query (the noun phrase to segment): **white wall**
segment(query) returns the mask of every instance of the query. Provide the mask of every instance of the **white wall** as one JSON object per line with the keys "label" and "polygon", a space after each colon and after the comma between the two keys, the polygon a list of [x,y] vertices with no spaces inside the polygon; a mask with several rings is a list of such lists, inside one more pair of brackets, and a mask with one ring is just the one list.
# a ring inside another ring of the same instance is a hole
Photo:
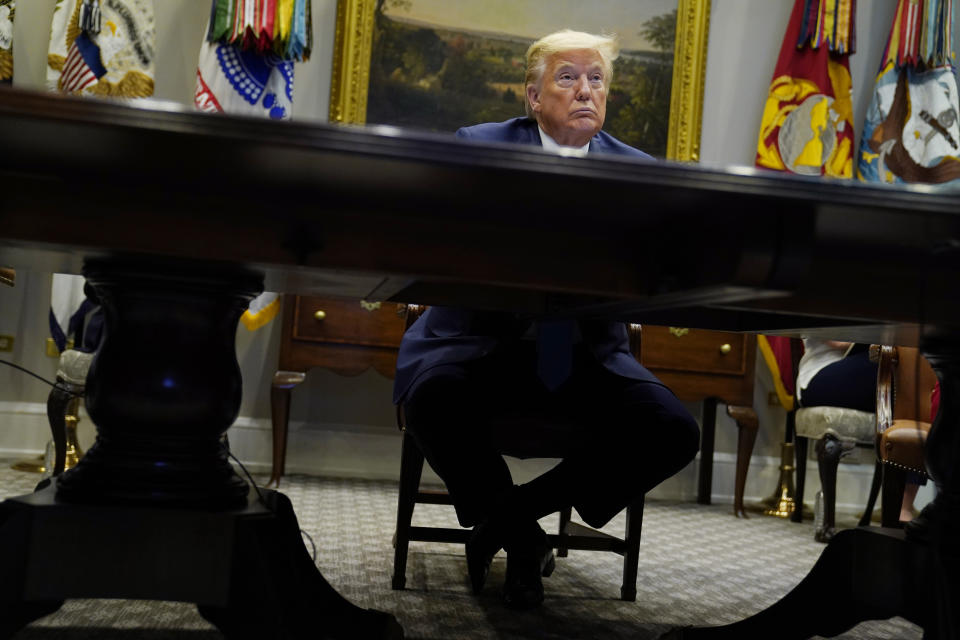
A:
{"label": "white wall", "polygon": [[[752,165],[760,116],[792,4],[787,0],[713,0],[702,132],[702,162],[714,165]],[[293,395],[288,471],[376,477],[396,477],[399,463],[399,442],[390,401],[391,382],[371,370],[355,378],[343,378],[324,371],[313,371]],[[269,387],[278,355],[279,327],[277,323],[253,333],[239,328],[236,347],[245,383],[240,417],[231,432],[231,443],[238,456],[259,471],[268,468],[270,458]],[[156,98],[191,104],[197,57],[210,4],[203,0],[156,0],[157,42]],[[49,274],[20,272],[16,289],[0,288],[0,334],[16,334],[17,342],[10,359],[52,378],[56,361],[43,355],[49,294]],[[47,437],[43,405],[47,389],[40,383],[6,368],[0,368],[0,443],[0,454],[39,453]],[[327,118],[336,0],[313,0],[315,47],[311,61],[296,67],[294,119],[323,121]],[[897,0],[869,0],[858,4],[857,52],[851,59],[856,120],[861,123]],[[773,384],[763,362],[758,360],[755,404],[762,422],[747,488],[748,500],[766,497],[776,486],[784,421],[783,411],[766,403]],[[48,35],[54,0],[23,0],[18,4],[15,37],[15,86],[43,89]],[[720,409],[718,419],[714,480],[714,499],[732,501],[736,426]],[[839,503],[855,510],[866,495],[871,467],[867,465],[842,465]],[[694,464],[654,492],[654,496],[692,498],[697,484]],[[808,470],[808,500],[818,486],[815,463]],[[82,439],[87,446],[94,435],[88,420],[82,423]],[[689,406],[699,416],[699,406]]]}

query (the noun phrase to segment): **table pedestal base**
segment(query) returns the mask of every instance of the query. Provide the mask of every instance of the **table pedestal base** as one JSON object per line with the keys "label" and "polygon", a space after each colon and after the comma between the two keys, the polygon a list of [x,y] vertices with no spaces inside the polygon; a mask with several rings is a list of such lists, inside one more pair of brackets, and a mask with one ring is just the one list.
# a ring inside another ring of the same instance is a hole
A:
{"label": "table pedestal base", "polygon": [[263,490],[264,503],[252,499],[246,508],[219,512],[171,508],[68,504],[57,500],[52,485],[36,493],[6,500],[0,506],[0,627],[0,638],[9,638],[32,621],[56,611],[67,598],[123,598],[195,602],[201,615],[217,627],[227,638],[308,638],[400,640],[404,633],[392,615],[358,608],[339,595],[320,574],[304,546],[290,499],[279,492]]}
{"label": "table pedestal base", "polygon": [[902,530],[869,527],[840,531],[828,545],[815,565],[797,587],[772,606],[742,621],[718,627],[675,629],[663,636],[661,640],[741,640],[745,638],[777,638],[781,640],[800,640],[815,636],[833,637],[863,621],[901,616],[925,629],[924,640],[945,640],[958,637],[958,615],[955,607],[960,597],[960,556],[940,553],[930,546],[905,539]]}

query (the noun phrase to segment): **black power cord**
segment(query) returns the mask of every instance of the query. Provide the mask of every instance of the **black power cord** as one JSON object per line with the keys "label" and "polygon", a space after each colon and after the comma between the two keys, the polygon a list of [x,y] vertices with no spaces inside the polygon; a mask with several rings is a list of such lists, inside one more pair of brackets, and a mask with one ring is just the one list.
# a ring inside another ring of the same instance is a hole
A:
{"label": "black power cord", "polygon": [[39,380],[52,387],[60,390],[74,397],[81,397],[81,395],[69,390],[58,382],[51,381],[15,363],[5,360],[0,360],[0,364],[4,364],[27,374]]}
{"label": "black power cord", "polygon": [[[267,503],[256,482],[250,473],[238,458],[230,451],[229,440],[226,434],[222,437],[227,450],[228,456],[237,464],[246,476],[256,492],[260,503],[271,512],[273,511]],[[311,556],[314,563],[316,563],[317,551],[314,541],[310,535],[305,530],[300,529],[301,535],[307,538],[310,543],[312,550]]]}

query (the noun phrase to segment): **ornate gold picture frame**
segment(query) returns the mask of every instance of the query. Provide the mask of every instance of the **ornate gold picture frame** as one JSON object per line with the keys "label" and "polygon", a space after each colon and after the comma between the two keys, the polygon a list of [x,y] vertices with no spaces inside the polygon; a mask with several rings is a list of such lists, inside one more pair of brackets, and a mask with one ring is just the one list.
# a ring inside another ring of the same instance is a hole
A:
{"label": "ornate gold picture frame", "polygon": [[[677,19],[666,155],[669,159],[683,161],[699,161],[699,152],[703,93],[709,25],[710,0],[677,0]],[[377,0],[339,0],[337,8],[337,21],[330,98],[329,118],[331,122],[361,124],[366,120],[371,58]]]}

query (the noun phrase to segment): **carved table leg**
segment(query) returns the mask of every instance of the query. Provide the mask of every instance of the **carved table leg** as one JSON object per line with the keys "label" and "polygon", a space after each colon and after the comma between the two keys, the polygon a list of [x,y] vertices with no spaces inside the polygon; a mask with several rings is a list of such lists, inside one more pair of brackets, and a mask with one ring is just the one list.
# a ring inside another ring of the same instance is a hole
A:
{"label": "carved table leg", "polygon": [[88,261],[83,272],[101,300],[106,322],[104,338],[86,380],[86,406],[97,431],[96,442],[74,468],[60,475],[55,486],[0,502],[0,638],[58,607],[64,599],[79,597],[152,599],[194,602],[230,638],[262,637],[281,638],[402,638],[402,630],[389,614],[363,610],[347,602],[324,580],[307,553],[289,500],[274,492],[266,492],[266,506],[248,503],[249,485],[232,470],[222,437],[238,414],[242,387],[234,339],[240,315],[263,284],[260,275],[237,269],[218,269],[174,262],[103,260]]}
{"label": "carved table leg", "polygon": [[285,460],[286,456],[290,406],[292,389],[304,381],[305,377],[305,372],[277,371],[274,376],[271,391],[271,406],[273,447],[271,476],[266,486],[275,488],[279,487],[280,478],[285,474]]}
{"label": "carved table leg", "polygon": [[727,405],[727,414],[736,421],[738,428],[738,443],[736,465],[734,504],[734,512],[737,517],[748,518],[745,510],[743,500],[746,480],[759,426],[758,417],[755,410],[751,407]]}

